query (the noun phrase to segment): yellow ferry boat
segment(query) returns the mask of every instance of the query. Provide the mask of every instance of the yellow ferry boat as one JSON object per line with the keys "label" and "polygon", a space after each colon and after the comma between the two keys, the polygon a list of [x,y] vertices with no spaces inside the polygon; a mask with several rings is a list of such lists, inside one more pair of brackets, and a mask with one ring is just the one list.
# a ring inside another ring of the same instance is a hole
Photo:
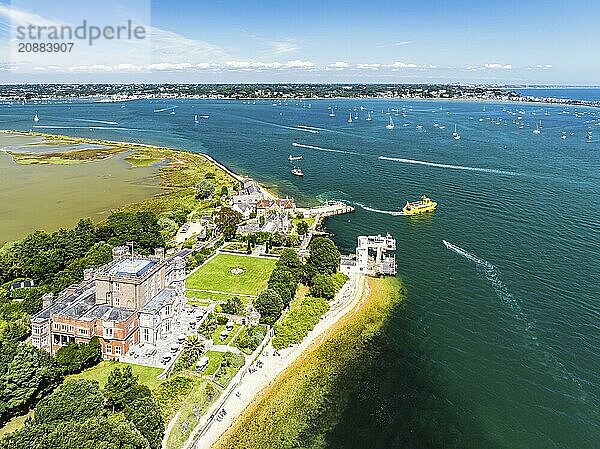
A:
{"label": "yellow ferry boat", "polygon": [[438,203],[431,201],[431,199],[424,195],[423,195],[420,201],[411,202],[407,202],[403,209],[402,208],[403,215],[415,215],[427,212],[434,211]]}

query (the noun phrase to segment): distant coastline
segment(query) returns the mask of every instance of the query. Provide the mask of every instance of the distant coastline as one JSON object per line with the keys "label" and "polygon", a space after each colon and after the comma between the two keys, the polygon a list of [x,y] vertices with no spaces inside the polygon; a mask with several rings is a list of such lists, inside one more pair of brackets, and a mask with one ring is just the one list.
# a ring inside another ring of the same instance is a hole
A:
{"label": "distant coastline", "polygon": [[516,91],[523,89],[560,89],[556,87],[448,85],[440,84],[417,84],[413,85],[393,84],[255,84],[224,85],[218,84],[118,85],[83,84],[81,85],[38,85],[25,96],[21,85],[0,85],[0,101],[22,103],[53,101],[62,101],[83,100],[101,103],[122,102],[138,100],[168,100],[197,99],[252,101],[271,101],[275,102],[353,99],[370,100],[438,100],[483,101],[522,103],[531,103],[593,107],[600,107],[600,101],[562,98],[547,96],[524,95]]}

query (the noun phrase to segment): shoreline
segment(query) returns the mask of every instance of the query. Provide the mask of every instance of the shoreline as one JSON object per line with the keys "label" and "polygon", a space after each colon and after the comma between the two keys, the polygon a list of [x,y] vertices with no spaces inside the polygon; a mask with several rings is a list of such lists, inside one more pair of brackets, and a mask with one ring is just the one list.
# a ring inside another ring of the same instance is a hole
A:
{"label": "shoreline", "polygon": [[[180,152],[187,153],[204,157],[209,162],[213,164],[237,181],[241,181],[245,176],[237,173],[224,164],[205,152],[198,152],[187,149],[174,148],[134,142],[109,140],[107,139],[93,139],[82,137],[77,137],[61,134],[44,133],[36,131],[26,131],[10,129],[0,129],[0,134],[12,135],[29,136],[58,139],[67,139],[80,141],[79,143],[95,144],[122,145],[142,149],[147,148],[156,150]],[[273,199],[279,197],[260,183],[262,190]],[[3,148],[0,151],[7,152]]]}
{"label": "shoreline", "polygon": [[[198,448],[214,448],[221,438],[239,419],[251,406],[259,402],[273,385],[292,368],[293,364],[317,348],[337,327],[344,317],[353,315],[360,309],[370,291],[365,277],[361,275],[356,275],[349,279],[332,302],[332,306],[303,340],[298,344],[279,351],[280,356],[274,355],[274,350],[270,340],[256,360],[263,362],[263,367],[251,374],[246,374],[234,388],[240,396],[230,394],[223,403],[214,403],[199,423],[201,436],[187,441],[183,449]],[[206,416],[217,412],[221,409],[225,409],[227,413],[221,421],[206,422]],[[193,431],[192,436],[197,433]]]}
{"label": "shoreline", "polygon": [[[576,106],[594,108],[600,108],[600,101],[581,100],[553,97],[520,96],[513,99],[465,97],[454,97],[450,98],[438,97],[411,97],[354,95],[356,96],[314,96],[310,97],[300,96],[289,97],[265,96],[255,97],[233,96],[178,96],[166,97],[154,96],[134,97],[116,100],[99,101],[97,97],[59,97],[31,99],[27,100],[32,103],[50,101],[79,101],[95,103],[101,102],[106,103],[116,103],[126,101],[133,101],[148,100],[152,101],[203,100],[246,101],[321,101],[356,100],[409,101],[413,100],[420,101],[476,102],[518,104],[537,104],[557,106]],[[0,98],[1,102],[19,102],[19,100],[8,98]],[[505,87],[507,93],[512,91]],[[592,89],[600,89],[600,87],[593,87]]]}

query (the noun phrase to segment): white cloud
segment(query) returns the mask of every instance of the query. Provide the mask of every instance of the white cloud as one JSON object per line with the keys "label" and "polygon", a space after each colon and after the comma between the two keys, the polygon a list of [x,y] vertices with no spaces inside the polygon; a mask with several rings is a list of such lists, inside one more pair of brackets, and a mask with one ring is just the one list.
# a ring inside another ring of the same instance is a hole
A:
{"label": "white cloud", "polygon": [[410,40],[406,41],[402,41],[389,44],[385,44],[377,46],[377,48],[386,48],[402,46],[408,45],[414,43],[414,41]]}
{"label": "white cloud", "polygon": [[361,63],[363,64],[357,64],[356,67],[357,69],[362,70],[371,70],[375,71],[379,70],[382,66],[382,64],[375,63],[367,64]]}
{"label": "white cloud", "polygon": [[511,64],[507,64],[491,63],[487,63],[483,66],[487,69],[500,69],[509,70],[513,68]]}
{"label": "white cloud", "polygon": [[285,65],[286,68],[294,68],[311,69],[315,68],[315,64],[313,62],[309,61],[294,60],[292,61],[288,61]]}
{"label": "white cloud", "polygon": [[328,64],[326,67],[326,69],[334,69],[341,70],[349,67],[350,65],[349,63],[342,61],[337,61],[334,63]]}

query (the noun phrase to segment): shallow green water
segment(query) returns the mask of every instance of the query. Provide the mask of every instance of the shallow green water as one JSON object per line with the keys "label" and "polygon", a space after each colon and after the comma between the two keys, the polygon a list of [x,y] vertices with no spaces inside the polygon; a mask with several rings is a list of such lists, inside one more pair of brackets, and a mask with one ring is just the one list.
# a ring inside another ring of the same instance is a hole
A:
{"label": "shallow green water", "polygon": [[129,168],[129,164],[123,160],[126,154],[120,154],[105,160],[75,165],[20,165],[14,162],[10,155],[0,151],[0,243],[20,238],[37,229],[53,231],[59,228],[73,226],[81,217],[90,217],[95,221],[101,220],[113,209],[145,199],[161,191],[155,178],[156,168],[151,167]]}
{"label": "shallow green water", "polygon": [[[391,316],[383,337],[373,349],[378,356],[365,377],[339,384],[353,396],[340,421],[326,439],[331,448],[595,448],[600,440],[599,272],[600,238],[600,116],[598,110],[534,105],[446,102],[338,100],[280,104],[190,100],[186,101],[141,101],[111,104],[34,105],[5,107],[0,115],[4,128],[31,129],[34,108],[40,116],[38,131],[157,144],[207,152],[237,171],[250,174],[307,203],[334,197],[357,205],[357,213],[329,220],[328,226],[345,252],[353,251],[357,235],[390,232],[398,239],[398,269],[408,288],[408,301]],[[425,192],[440,204],[435,214],[414,219],[389,214]],[[302,155],[303,180],[291,176],[287,155]],[[350,108],[366,107],[351,124],[347,123]],[[80,126],[80,118],[118,123]],[[385,130],[388,106],[397,127]],[[194,125],[193,114],[208,114],[210,118]],[[176,105],[175,115],[152,111]],[[451,139],[455,123],[462,139]],[[329,116],[328,106],[338,107],[335,118]],[[373,110],[373,122],[365,121],[367,110]],[[407,117],[395,114],[394,109],[404,108]],[[541,134],[532,133],[541,118]],[[296,125],[315,127],[311,131],[297,129]],[[441,243],[443,239],[453,244],[449,249]]]}

